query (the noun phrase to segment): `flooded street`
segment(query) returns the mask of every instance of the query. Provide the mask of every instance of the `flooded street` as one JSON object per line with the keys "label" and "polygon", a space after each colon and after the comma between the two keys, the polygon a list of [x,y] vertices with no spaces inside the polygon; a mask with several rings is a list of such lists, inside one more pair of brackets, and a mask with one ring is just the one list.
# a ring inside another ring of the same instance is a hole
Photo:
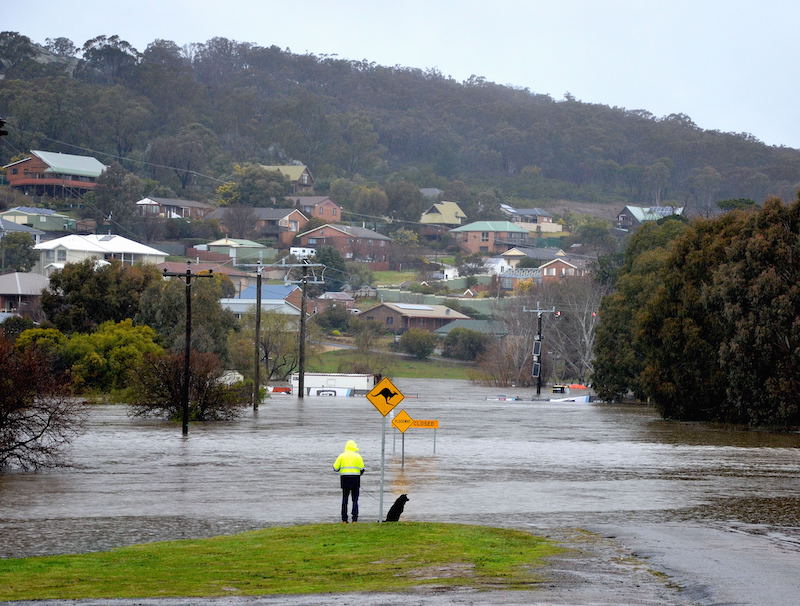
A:
{"label": "flooded street", "polygon": [[[435,433],[428,429],[410,429],[405,436],[405,465],[401,469],[401,436],[387,424],[385,514],[397,494],[410,495],[403,519],[484,524],[519,528],[584,545],[594,542],[596,559],[631,558],[668,575],[681,590],[668,585],[637,603],[700,603],[795,604],[800,578],[800,436],[661,421],[653,410],[640,407],[522,401],[492,401],[499,391],[459,381],[398,379],[394,382],[408,397],[398,408],[419,419],[438,419],[442,427]],[[368,469],[362,482],[361,520],[377,521],[382,417],[365,398],[305,398],[277,396],[232,424],[191,424],[189,438],[181,437],[180,425],[127,418],[124,406],[101,406],[92,411],[87,432],[70,449],[72,468],[0,475],[0,558],[97,550],[139,542],[230,533],[271,525],[338,521],[340,491],[331,464],[347,439],[357,440]],[[613,596],[600,593],[595,603],[614,603]],[[572,603],[555,591],[552,603]],[[531,400],[532,390],[509,391]]]}

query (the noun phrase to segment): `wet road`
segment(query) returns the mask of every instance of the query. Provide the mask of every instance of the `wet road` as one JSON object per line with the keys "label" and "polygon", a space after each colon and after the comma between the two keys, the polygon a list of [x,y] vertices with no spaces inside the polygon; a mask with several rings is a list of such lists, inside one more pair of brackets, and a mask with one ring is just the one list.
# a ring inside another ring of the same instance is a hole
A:
{"label": "wet road", "polygon": [[[462,381],[399,380],[395,382],[408,397],[400,406],[414,418],[439,419],[435,455],[433,430],[410,429],[405,438],[405,467],[401,468],[401,438],[390,426],[387,435],[385,512],[397,494],[409,493],[404,519],[474,523],[521,528],[551,536],[580,549],[579,564],[566,558],[553,566],[557,586],[546,594],[548,603],[696,603],[795,604],[800,572],[800,436],[659,421],[649,408],[563,403],[486,401],[499,392]],[[98,407],[92,414],[89,431],[71,449],[72,468],[30,474],[12,473],[0,476],[0,557],[96,550],[138,542],[229,533],[276,524],[338,521],[339,483],[329,466],[348,438],[358,441],[367,466],[361,499],[362,521],[377,520],[382,416],[363,397],[344,399],[275,397],[233,424],[191,425],[189,438],[181,438],[179,425],[128,419],[123,407]],[[667,573],[682,590],[664,581],[647,579],[650,568]],[[641,583],[642,589],[614,587],[614,575]],[[757,591],[758,581],[769,580],[771,592]],[[513,390],[529,399],[531,390]]]}

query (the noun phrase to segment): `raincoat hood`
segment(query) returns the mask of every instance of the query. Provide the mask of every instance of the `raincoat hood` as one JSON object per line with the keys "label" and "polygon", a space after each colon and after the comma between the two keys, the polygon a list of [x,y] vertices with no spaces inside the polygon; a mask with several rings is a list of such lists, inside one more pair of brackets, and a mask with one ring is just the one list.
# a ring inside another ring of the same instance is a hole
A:
{"label": "raincoat hood", "polygon": [[348,440],[345,445],[345,451],[355,451],[355,452],[359,451],[359,449],[355,441],[353,440]]}

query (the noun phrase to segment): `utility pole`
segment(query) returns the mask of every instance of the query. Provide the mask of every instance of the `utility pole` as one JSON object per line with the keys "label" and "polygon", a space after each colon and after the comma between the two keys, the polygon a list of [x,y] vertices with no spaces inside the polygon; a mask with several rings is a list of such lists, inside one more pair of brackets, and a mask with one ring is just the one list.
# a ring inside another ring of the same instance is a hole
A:
{"label": "utility pole", "polygon": [[[299,356],[299,365],[298,399],[304,399],[305,348],[307,284],[323,284],[325,280],[314,275],[309,280],[308,269],[312,268],[312,275],[315,268],[322,268],[323,276],[326,266],[322,264],[310,263],[306,260],[297,264],[287,264],[283,259],[281,263],[266,264],[262,266],[260,263],[256,265],[257,269],[256,342],[255,348],[256,354],[255,369],[256,385],[254,389],[257,389],[259,379],[260,345],[259,340],[261,305],[261,270],[267,267],[285,269],[289,272],[295,268],[301,268],[302,276],[300,280],[287,280],[289,273],[284,279],[285,283],[301,284],[301,299],[298,352]],[[254,396],[254,410],[258,407]]]}
{"label": "utility pole", "polygon": [[540,304],[537,300],[537,309],[531,309],[523,308],[523,312],[537,313],[537,333],[535,337],[532,354],[533,359],[532,370],[532,376],[537,379],[536,386],[536,394],[540,395],[541,392],[542,380],[542,318],[544,313],[555,313],[555,307],[548,309],[542,309]]}
{"label": "utility pole", "polygon": [[181,389],[182,433],[184,436],[188,435],[189,409],[190,365],[191,337],[192,328],[191,289],[191,281],[193,277],[198,278],[211,278],[213,270],[209,270],[209,272],[200,274],[192,272],[190,266],[192,261],[187,261],[187,268],[185,272],[168,272],[165,267],[163,274],[166,277],[181,277],[185,278],[185,292],[186,298],[185,302],[186,310],[185,333],[184,361],[183,378]]}
{"label": "utility pole", "polygon": [[253,410],[257,411],[259,406],[260,396],[260,331],[261,315],[262,283],[262,268],[259,262],[256,271],[257,276],[256,281],[256,308],[255,331],[254,374],[253,399]]}

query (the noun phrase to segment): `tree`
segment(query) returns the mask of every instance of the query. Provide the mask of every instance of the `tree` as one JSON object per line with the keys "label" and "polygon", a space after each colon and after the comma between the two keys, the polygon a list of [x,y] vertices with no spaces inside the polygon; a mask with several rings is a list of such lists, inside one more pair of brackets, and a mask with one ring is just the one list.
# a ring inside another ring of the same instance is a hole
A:
{"label": "tree", "polygon": [[[137,381],[132,384],[129,415],[143,417],[154,416],[178,419],[181,415],[181,395],[184,378],[184,358],[182,353],[148,354],[136,368]],[[220,380],[223,371],[219,359],[212,353],[192,352],[190,359],[189,420],[200,421],[230,420],[237,417],[249,400],[250,391],[243,385],[227,385]]]}
{"label": "tree", "polygon": [[443,351],[443,356],[457,359],[473,361],[480,357],[486,350],[491,340],[490,336],[483,333],[465,328],[455,328],[448,333],[444,340]]}
{"label": "tree", "polygon": [[372,271],[367,264],[355,262],[345,262],[345,270],[348,274],[348,278],[347,282],[352,289],[355,290],[365,286],[371,285],[374,281],[374,276]]}
{"label": "tree", "polygon": [[142,198],[144,191],[144,184],[139,178],[125,170],[119,163],[115,162],[97,179],[97,184],[94,190],[86,195],[85,200],[86,206],[99,224],[109,224],[116,227],[120,226],[124,229],[128,227],[136,211],[136,201]]}
{"label": "tree", "polygon": [[340,291],[342,287],[346,282],[348,277],[345,262],[340,252],[336,249],[330,246],[321,246],[316,252],[314,262],[325,265],[324,275],[325,291]]}
{"label": "tree", "polygon": [[236,204],[255,207],[271,207],[282,201],[284,197],[290,193],[290,184],[287,178],[277,171],[271,171],[258,164],[236,164],[234,168],[234,179],[225,183],[216,190],[221,205],[228,206]]}
{"label": "tree", "polygon": [[35,242],[33,238],[30,234],[23,232],[12,232],[4,235],[0,241],[0,269],[11,269],[17,272],[29,272],[36,262],[39,256],[37,251],[33,249]]}
{"label": "tree", "polygon": [[223,214],[223,222],[226,228],[230,229],[230,236],[236,238],[245,238],[254,232],[255,218],[253,207],[239,204],[228,207]]}
{"label": "tree", "polygon": [[51,367],[46,353],[34,347],[23,349],[16,348],[10,341],[0,336],[0,368],[4,369],[0,375],[0,470],[15,467],[22,469],[31,469],[59,466],[64,449],[81,430],[85,414],[85,405],[78,400],[69,397],[68,382]]}
{"label": "tree", "polygon": [[162,136],[155,139],[150,143],[149,152],[149,161],[160,166],[154,167],[154,175],[161,180],[177,184],[181,192],[185,192],[194,183],[197,176],[207,169],[213,157],[219,153],[219,145],[217,135],[205,126],[197,123],[191,123],[180,129],[175,136]]}
{"label": "tree", "polygon": [[62,347],[62,356],[70,368],[70,374],[74,386],[79,389],[96,390],[102,392],[124,388],[138,380],[133,371],[146,355],[162,353],[162,349],[155,341],[157,335],[153,329],[147,326],[134,326],[130,318],[117,323],[109,321],[100,325],[96,331],[90,334],[74,334]]}
{"label": "tree", "polygon": [[399,344],[401,350],[413,356],[418,359],[427,359],[434,351],[436,344],[436,336],[428,331],[417,329],[409,329],[401,336]]}
{"label": "tree", "polygon": [[42,292],[42,308],[49,321],[64,332],[91,332],[104,322],[109,321],[117,322],[137,316],[141,297],[150,284],[162,282],[162,275],[154,265],[124,265],[116,259],[105,265],[98,265],[95,260],[89,259],[77,264],[67,264],[63,269],[54,271],[50,278],[50,288]]}
{"label": "tree", "polygon": [[[230,279],[219,274],[210,279],[196,279],[192,281],[191,289],[192,305],[192,349],[199,352],[210,352],[216,354],[221,360],[227,360],[227,342],[229,333],[237,327],[236,319],[230,311],[222,308],[220,301],[225,288],[230,288]],[[184,347],[186,310],[185,281],[179,278],[174,278],[151,283],[142,294],[135,320],[136,324],[144,324],[155,329],[159,335],[159,341],[162,346],[175,352],[182,352]]]}
{"label": "tree", "polygon": [[46,38],[45,43],[45,48],[56,55],[64,57],[74,57],[78,50],[74,43],[69,38],[63,37],[57,37],[55,38]]}
{"label": "tree", "polygon": [[82,48],[83,60],[88,68],[87,73],[105,83],[116,83],[126,78],[133,73],[133,69],[139,61],[140,54],[131,44],[115,35],[109,36],[101,35],[85,42]]}

